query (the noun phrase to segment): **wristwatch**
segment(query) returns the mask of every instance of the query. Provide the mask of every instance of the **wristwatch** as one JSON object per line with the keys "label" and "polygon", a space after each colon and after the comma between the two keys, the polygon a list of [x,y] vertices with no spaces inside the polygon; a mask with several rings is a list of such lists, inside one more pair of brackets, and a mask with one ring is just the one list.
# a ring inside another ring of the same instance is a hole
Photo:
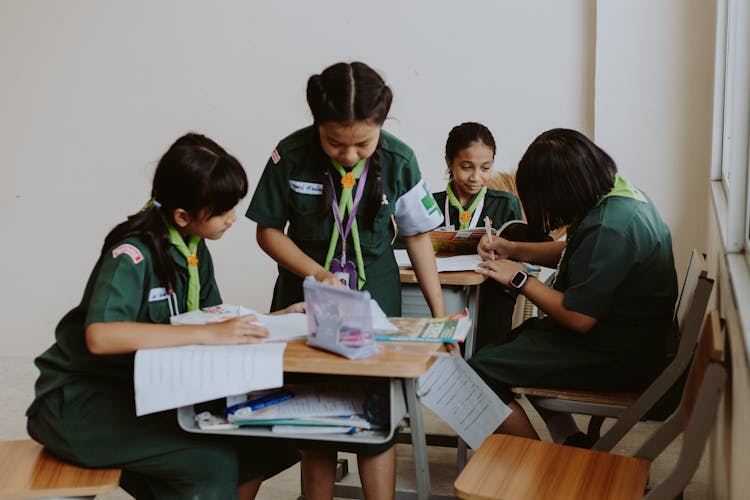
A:
{"label": "wristwatch", "polygon": [[518,271],[513,277],[510,281],[510,285],[514,288],[519,290],[523,288],[526,283],[528,279],[528,274],[522,271]]}

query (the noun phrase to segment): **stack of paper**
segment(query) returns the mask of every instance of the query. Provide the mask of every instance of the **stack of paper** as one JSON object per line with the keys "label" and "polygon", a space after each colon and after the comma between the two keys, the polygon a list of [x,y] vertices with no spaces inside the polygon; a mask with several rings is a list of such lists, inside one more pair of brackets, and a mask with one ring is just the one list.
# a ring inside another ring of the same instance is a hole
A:
{"label": "stack of paper", "polygon": [[228,422],[242,426],[271,426],[274,432],[290,432],[294,433],[317,432],[325,433],[336,432],[346,433],[358,429],[373,429],[378,427],[363,417],[365,394],[361,387],[353,384],[338,383],[322,384],[289,385],[284,388],[291,396],[281,399],[278,403],[256,409],[240,404],[227,417]]}

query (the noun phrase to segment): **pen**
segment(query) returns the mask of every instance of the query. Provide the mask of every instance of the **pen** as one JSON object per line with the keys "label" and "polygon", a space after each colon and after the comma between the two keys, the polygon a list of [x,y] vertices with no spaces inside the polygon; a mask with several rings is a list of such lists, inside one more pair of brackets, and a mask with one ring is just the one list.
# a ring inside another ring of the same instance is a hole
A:
{"label": "pen", "polygon": [[[491,229],[492,222],[490,218],[487,216],[485,216],[484,219],[486,233],[490,238],[490,243],[492,234]],[[491,250],[490,252],[491,260],[495,261],[494,250]]]}
{"label": "pen", "polygon": [[225,408],[224,413],[227,415],[233,414],[240,409],[248,409],[251,411],[256,411],[290,399],[293,397],[293,393],[287,390],[281,390],[262,397],[253,399]]}

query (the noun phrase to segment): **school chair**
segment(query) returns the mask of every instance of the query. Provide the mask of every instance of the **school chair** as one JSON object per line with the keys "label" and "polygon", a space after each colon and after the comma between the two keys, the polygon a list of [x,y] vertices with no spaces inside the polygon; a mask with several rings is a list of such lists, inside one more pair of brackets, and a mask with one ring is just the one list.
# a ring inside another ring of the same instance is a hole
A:
{"label": "school chair", "polygon": [[[709,278],[705,258],[693,248],[680,295],[675,311],[675,317],[679,338],[675,356],[656,379],[642,393],[614,393],[578,390],[543,388],[513,387],[513,393],[524,394],[534,406],[557,412],[582,414],[590,416],[587,432],[588,442],[593,444],[592,449],[608,451],[640,420],[650,419],[648,414],[680,379],[690,362],[706,311],[714,280]],[[600,438],[600,431],[603,421],[608,417],[617,419],[613,426]]]}
{"label": "school chair", "polygon": [[[648,500],[672,500],[680,495],[697,468],[707,440],[713,426],[727,373],[723,364],[724,336],[717,311],[712,310],[708,315],[678,408],[644,443],[632,457],[579,448],[507,435],[492,435],[487,438],[454,483],[456,496],[463,499],[564,499],[611,500],[644,498]],[[673,468],[664,479],[650,489],[646,490],[651,462],[660,454],[682,433],[682,446]]]}
{"label": "school chair", "polygon": [[92,498],[96,495],[111,492],[118,487],[121,473],[120,469],[88,469],[65,462],[53,456],[40,444],[30,439],[8,441],[0,441],[0,500],[13,499],[66,498]]}

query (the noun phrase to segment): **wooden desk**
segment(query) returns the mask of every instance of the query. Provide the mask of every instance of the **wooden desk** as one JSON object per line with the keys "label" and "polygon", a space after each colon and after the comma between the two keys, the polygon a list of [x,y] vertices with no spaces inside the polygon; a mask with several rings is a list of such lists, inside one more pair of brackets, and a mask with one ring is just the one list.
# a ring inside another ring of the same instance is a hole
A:
{"label": "wooden desk", "polygon": [[[430,498],[430,482],[425,434],[421,408],[417,395],[418,377],[426,372],[434,362],[439,353],[445,352],[445,346],[439,342],[378,342],[379,353],[366,359],[352,360],[324,351],[306,346],[305,338],[287,342],[283,360],[284,372],[354,376],[382,377],[390,379],[392,391],[394,386],[402,384],[409,416],[409,426],[411,430],[417,487],[416,498],[423,500]],[[200,430],[195,423],[193,406],[178,408],[178,421],[183,430],[198,433],[259,436],[267,437],[355,442],[369,442],[355,436],[326,434],[322,435],[274,434],[268,429],[244,427],[238,429],[216,430]],[[403,416],[402,412],[391,425],[396,427]],[[394,416],[394,402],[392,397],[391,412]]]}

